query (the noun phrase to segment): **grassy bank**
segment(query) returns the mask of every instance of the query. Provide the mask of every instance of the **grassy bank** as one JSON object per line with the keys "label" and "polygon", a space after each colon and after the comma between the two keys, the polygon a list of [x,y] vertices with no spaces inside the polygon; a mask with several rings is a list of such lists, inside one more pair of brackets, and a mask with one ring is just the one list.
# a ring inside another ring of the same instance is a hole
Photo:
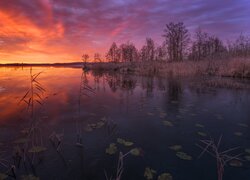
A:
{"label": "grassy bank", "polygon": [[117,63],[107,62],[109,63],[96,63],[88,64],[86,68],[96,71],[115,71],[123,73],[134,73],[140,75],[154,75],[165,76],[169,75],[178,76],[218,76],[223,77],[246,78],[250,78],[250,59],[226,59],[224,60],[213,60],[195,61],[173,62],[158,62],[160,61],[149,62]]}

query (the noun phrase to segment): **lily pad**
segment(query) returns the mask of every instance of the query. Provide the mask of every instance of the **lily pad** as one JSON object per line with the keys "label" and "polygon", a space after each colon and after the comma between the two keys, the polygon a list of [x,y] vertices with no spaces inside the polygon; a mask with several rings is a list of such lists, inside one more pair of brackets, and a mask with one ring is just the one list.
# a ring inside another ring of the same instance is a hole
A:
{"label": "lily pad", "polygon": [[173,178],[171,174],[169,173],[164,173],[158,176],[158,180],[173,180]]}
{"label": "lily pad", "polygon": [[106,121],[108,119],[106,117],[102,117],[101,119],[102,121]]}
{"label": "lily pad", "polygon": [[41,146],[34,146],[28,151],[31,153],[39,153],[47,150],[45,147]]}
{"label": "lily pad", "polygon": [[245,149],[245,152],[250,154],[250,149]]}
{"label": "lily pad", "polygon": [[22,176],[21,180],[38,180],[41,178],[31,175],[24,175],[26,176]]}
{"label": "lily pad", "polygon": [[27,138],[21,138],[14,141],[15,144],[23,144],[29,141],[28,140]]}
{"label": "lily pad", "polygon": [[250,161],[250,155],[248,155],[244,157],[247,161]]}
{"label": "lily pad", "polygon": [[100,121],[101,122],[97,122],[96,127],[96,128],[100,128],[104,126],[106,124],[104,122]]}
{"label": "lily pad", "polygon": [[1,173],[0,174],[0,180],[5,180],[8,176],[8,175]]}
{"label": "lily pad", "polygon": [[144,177],[148,180],[152,180],[154,176],[155,173],[156,175],[156,171],[148,167],[146,167],[144,173]]}
{"label": "lily pad", "polygon": [[192,157],[184,152],[178,152],[177,151],[176,156],[183,160],[192,160]]}
{"label": "lily pad", "polygon": [[195,125],[195,126],[200,128],[204,128],[204,125],[198,123],[196,124]]}
{"label": "lily pad", "polygon": [[141,154],[141,150],[138,148],[135,148],[131,149],[130,153],[135,156],[140,156]]}
{"label": "lily pad", "polygon": [[163,121],[163,124],[166,126],[173,127],[173,123],[169,121],[165,121],[167,120]]}
{"label": "lily pad", "polygon": [[250,127],[248,125],[243,123],[239,123],[238,125],[242,127],[246,127],[244,128]]}
{"label": "lily pad", "polygon": [[229,165],[235,167],[241,167],[243,165],[241,161],[237,160],[233,160],[229,162]]}
{"label": "lily pad", "polygon": [[149,116],[153,116],[154,114],[150,112],[148,112],[147,115]]}
{"label": "lily pad", "polygon": [[111,143],[108,148],[107,147],[105,152],[110,155],[112,155],[116,153],[117,151],[117,147],[115,143]]}
{"label": "lily pad", "polygon": [[93,131],[93,128],[89,125],[88,125],[84,127],[84,131],[89,132]]}
{"label": "lily pad", "polygon": [[161,112],[159,116],[161,118],[165,118],[167,114],[165,112]]}
{"label": "lily pad", "polygon": [[234,135],[238,136],[242,136],[244,134],[241,132],[235,132]]}
{"label": "lily pad", "polygon": [[178,151],[182,149],[182,146],[180,145],[172,145],[174,146],[170,146],[169,149],[176,151]]}
{"label": "lily pad", "polygon": [[203,137],[206,137],[208,135],[206,133],[202,132],[197,132],[197,134]]}
{"label": "lily pad", "polygon": [[128,141],[127,141],[121,138],[117,138],[117,142],[124,145],[125,146],[131,146],[135,143]]}

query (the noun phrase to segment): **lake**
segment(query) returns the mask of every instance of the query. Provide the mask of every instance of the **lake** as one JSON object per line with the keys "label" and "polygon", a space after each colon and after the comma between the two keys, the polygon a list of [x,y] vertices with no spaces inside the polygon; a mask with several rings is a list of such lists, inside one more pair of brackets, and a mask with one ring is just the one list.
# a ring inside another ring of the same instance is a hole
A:
{"label": "lake", "polygon": [[[110,73],[83,72],[81,68],[62,68],[44,67],[22,68],[0,67],[0,174],[9,180],[14,175],[18,179],[35,176],[41,179],[70,179],[74,180],[83,179],[95,180],[106,179],[105,175],[115,178],[119,156],[119,152],[126,154],[121,161],[122,179],[127,180],[152,179],[163,179],[163,174],[176,180],[208,180],[217,179],[217,173],[216,158],[206,152],[201,154],[205,146],[203,142],[213,142],[217,144],[220,138],[219,153],[232,148],[238,147],[224,154],[230,157],[237,156],[238,160],[228,161],[225,167],[224,180],[250,180],[250,91],[221,88],[198,87],[195,82],[203,80],[189,78],[159,77],[150,77]],[[30,80],[33,74],[33,81]]]}

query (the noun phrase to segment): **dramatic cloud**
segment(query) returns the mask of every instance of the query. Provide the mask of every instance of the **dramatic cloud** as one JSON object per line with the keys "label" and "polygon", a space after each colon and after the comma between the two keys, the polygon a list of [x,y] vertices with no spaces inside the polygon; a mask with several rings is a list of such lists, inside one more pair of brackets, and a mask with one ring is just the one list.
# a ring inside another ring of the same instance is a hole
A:
{"label": "dramatic cloud", "polygon": [[82,53],[85,52],[90,53],[101,52],[103,55],[113,41],[120,43],[128,41],[134,42],[139,49],[144,42],[146,37],[152,37],[160,44],[162,41],[162,31],[166,23],[173,21],[183,21],[192,33],[198,27],[218,36],[225,40],[233,38],[240,33],[249,33],[250,23],[250,1],[246,0],[194,0],[190,1],[186,0],[89,0],[36,0],[32,1],[26,0],[0,0],[0,63],[11,62],[54,62],[79,61]]}

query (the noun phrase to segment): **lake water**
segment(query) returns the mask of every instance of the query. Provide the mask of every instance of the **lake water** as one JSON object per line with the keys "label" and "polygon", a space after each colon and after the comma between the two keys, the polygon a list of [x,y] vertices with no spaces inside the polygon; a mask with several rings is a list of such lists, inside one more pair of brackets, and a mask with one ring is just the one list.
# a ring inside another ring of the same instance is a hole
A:
{"label": "lake water", "polygon": [[[146,175],[150,176],[151,172],[145,173],[146,168],[152,169],[153,180],[163,173],[170,173],[174,180],[208,180],[217,179],[216,159],[207,153],[199,157],[203,150],[198,146],[203,145],[201,140],[213,140],[217,142],[222,135],[219,151],[222,152],[231,148],[240,147],[228,154],[232,156],[240,154],[240,161],[228,162],[225,167],[224,180],[250,180],[250,91],[216,88],[202,88],[194,85],[193,80],[186,78],[165,78],[134,76],[130,75],[84,72],[79,68],[63,68],[33,67],[32,74],[42,72],[33,83],[33,109],[29,100],[31,92],[20,102],[31,86],[30,68],[0,68],[0,174],[4,175],[15,176],[20,180],[22,176],[33,175],[47,180],[54,179],[70,179],[74,180],[83,179],[96,180],[105,179],[105,171],[108,177],[116,175],[119,152],[126,153],[133,149],[133,153],[129,153],[123,160],[123,171],[121,180],[133,180],[146,179]],[[11,166],[15,166],[15,173],[9,170]],[[111,142],[116,144],[110,146]]]}

